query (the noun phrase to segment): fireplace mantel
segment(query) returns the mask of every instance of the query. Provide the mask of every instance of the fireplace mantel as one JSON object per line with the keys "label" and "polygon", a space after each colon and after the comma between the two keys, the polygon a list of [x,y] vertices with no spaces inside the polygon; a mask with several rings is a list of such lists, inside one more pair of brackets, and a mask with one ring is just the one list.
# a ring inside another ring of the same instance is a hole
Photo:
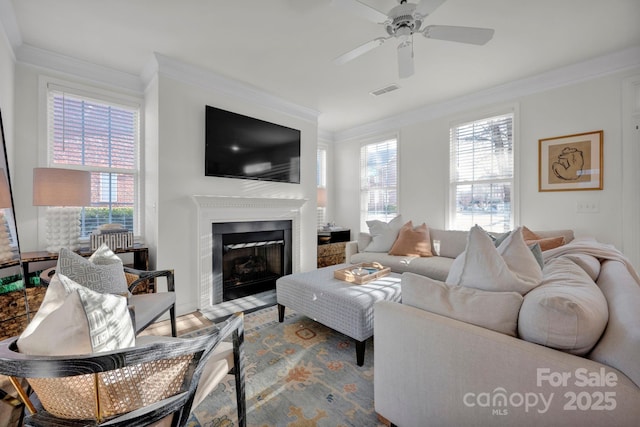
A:
{"label": "fireplace mantel", "polygon": [[212,250],[212,235],[211,224],[221,222],[237,222],[287,219],[292,221],[292,266],[293,272],[299,271],[300,259],[300,209],[309,199],[279,198],[269,198],[234,196],[202,195],[193,195],[192,198],[197,208],[197,234],[195,239],[197,258],[198,284],[198,309],[206,309],[218,302],[213,301]]}

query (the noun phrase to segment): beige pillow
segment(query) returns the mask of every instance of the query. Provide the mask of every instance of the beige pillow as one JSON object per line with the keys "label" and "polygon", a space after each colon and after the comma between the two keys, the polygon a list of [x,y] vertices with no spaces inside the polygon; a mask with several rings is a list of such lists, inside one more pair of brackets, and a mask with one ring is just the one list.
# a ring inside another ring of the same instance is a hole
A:
{"label": "beige pillow", "polygon": [[578,355],[587,354],[599,340],[608,322],[608,310],[607,301],[602,292],[585,271],[569,259],[561,257],[550,261],[546,264],[544,278],[541,285],[527,294],[520,310],[518,328],[519,334],[522,339]]}
{"label": "beige pillow", "polygon": [[402,298],[402,303],[444,316],[516,337],[518,315],[523,298],[518,292],[491,292],[459,286],[454,286],[423,276],[412,273],[404,273],[401,280]]}
{"label": "beige pillow", "polygon": [[363,251],[365,252],[381,252],[388,253],[394,243],[403,224],[402,216],[398,215],[388,223],[382,221],[376,220],[367,221],[367,223],[372,240]]}
{"label": "beige pillow", "polygon": [[389,255],[429,257],[433,256],[430,243],[429,230],[425,223],[417,227],[413,227],[412,221],[408,221],[400,230],[398,236],[395,242],[389,252]]}
{"label": "beige pillow", "polygon": [[[34,318],[32,324],[22,333],[17,342],[19,351],[26,354],[54,356],[87,354],[130,347],[135,345],[135,334],[129,311],[126,297],[96,292],[76,283],[63,275],[55,274],[45,294],[45,302]],[[51,291],[51,296],[46,298]]]}
{"label": "beige pillow", "polygon": [[523,226],[522,229],[524,239],[527,244],[530,245],[537,243],[539,244],[542,251],[550,250],[565,244],[565,238],[562,236],[546,237],[544,238],[534,233],[525,226]]}
{"label": "beige pillow", "polygon": [[90,289],[98,292],[125,295],[129,294],[126,278],[124,273],[122,261],[110,250],[105,243],[88,259],[83,257],[66,248],[61,248],[58,259],[56,270],[57,272]]}
{"label": "beige pillow", "polygon": [[492,240],[480,226],[473,226],[469,232],[467,247],[464,252],[455,259],[451,266],[446,282],[447,284],[464,286],[488,291],[517,292],[523,295],[540,284],[542,277],[542,271],[534,256],[522,237],[522,230],[519,228],[515,230],[496,248]]}

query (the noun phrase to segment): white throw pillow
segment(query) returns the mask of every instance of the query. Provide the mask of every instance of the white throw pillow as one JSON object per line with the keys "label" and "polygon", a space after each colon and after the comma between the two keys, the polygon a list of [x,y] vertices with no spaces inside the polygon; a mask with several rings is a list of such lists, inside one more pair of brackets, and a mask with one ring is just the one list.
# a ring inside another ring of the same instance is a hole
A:
{"label": "white throw pillow", "polygon": [[45,295],[45,301],[32,322],[19,337],[17,344],[20,352],[32,355],[77,355],[114,350],[135,346],[135,334],[128,308],[127,300],[124,296],[100,293],[91,290],[62,275],[55,274]]}
{"label": "white throw pillow", "polygon": [[540,284],[542,277],[542,270],[531,251],[524,241],[521,228],[515,230],[496,248],[492,240],[480,226],[473,226],[469,232],[467,247],[464,252],[457,257],[452,264],[446,282],[447,284],[464,286],[489,291],[517,292],[523,295]]}
{"label": "white throw pillow", "polygon": [[373,239],[365,249],[364,252],[381,252],[388,253],[396,240],[400,230],[404,223],[401,215],[399,215],[387,223],[377,220],[366,221],[369,228],[369,233]]}
{"label": "white throw pillow", "polygon": [[83,257],[66,248],[61,248],[58,259],[56,270],[57,272],[86,287],[92,290],[103,293],[110,293],[124,295],[129,295],[126,278],[124,273],[122,261],[110,250],[105,243],[88,259]]}
{"label": "white throw pillow", "polygon": [[518,292],[492,292],[459,286],[454,286],[423,276],[412,273],[404,273],[401,280],[402,298],[402,303],[444,316],[516,337],[518,315],[523,298]]}
{"label": "white throw pillow", "polygon": [[548,262],[545,267],[544,279],[541,285],[526,295],[520,311],[518,329],[520,337],[525,340],[578,355],[587,354],[599,340],[607,324],[609,315],[607,301],[600,289],[583,269],[567,258],[561,257]]}

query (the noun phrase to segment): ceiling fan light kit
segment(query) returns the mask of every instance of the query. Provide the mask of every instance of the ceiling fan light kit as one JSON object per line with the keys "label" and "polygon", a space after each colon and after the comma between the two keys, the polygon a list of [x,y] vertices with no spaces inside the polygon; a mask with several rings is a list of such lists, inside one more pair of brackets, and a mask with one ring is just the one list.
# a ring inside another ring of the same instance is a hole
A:
{"label": "ceiling fan light kit", "polygon": [[357,0],[334,0],[333,4],[374,23],[384,25],[388,36],[377,38],[357,47],[335,59],[335,64],[344,64],[381,45],[386,41],[392,38],[399,39],[397,50],[399,78],[407,78],[414,74],[413,34],[422,34],[425,38],[450,41],[476,45],[484,45],[493,38],[494,29],[470,27],[438,25],[430,25],[422,28],[424,20],[446,0],[422,0],[419,4],[410,3],[406,0],[399,0],[399,4],[385,14]]}

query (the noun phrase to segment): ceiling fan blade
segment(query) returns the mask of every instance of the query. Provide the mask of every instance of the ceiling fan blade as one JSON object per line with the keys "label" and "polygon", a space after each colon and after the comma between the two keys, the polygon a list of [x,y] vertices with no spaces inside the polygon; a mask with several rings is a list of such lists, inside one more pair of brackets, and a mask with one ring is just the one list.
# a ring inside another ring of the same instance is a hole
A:
{"label": "ceiling fan blade", "polygon": [[365,53],[381,45],[391,37],[379,37],[364,44],[334,59],[334,63],[341,65],[360,56]]}
{"label": "ceiling fan blade", "polygon": [[429,15],[439,7],[446,0],[422,0],[417,6],[414,12],[414,14],[420,15],[422,17]]}
{"label": "ceiling fan blade", "polygon": [[494,33],[493,29],[470,27],[435,25],[429,25],[422,32],[425,37],[435,39],[451,41],[479,45],[483,45],[492,39]]}
{"label": "ceiling fan blade", "polygon": [[333,4],[346,10],[348,10],[352,13],[370,21],[375,23],[380,24],[384,23],[389,20],[387,15],[367,5],[356,0],[333,0]]}
{"label": "ceiling fan blade", "polygon": [[405,78],[409,77],[414,74],[414,61],[413,48],[411,39],[407,39],[399,44],[397,49],[398,51],[398,56],[399,78]]}

